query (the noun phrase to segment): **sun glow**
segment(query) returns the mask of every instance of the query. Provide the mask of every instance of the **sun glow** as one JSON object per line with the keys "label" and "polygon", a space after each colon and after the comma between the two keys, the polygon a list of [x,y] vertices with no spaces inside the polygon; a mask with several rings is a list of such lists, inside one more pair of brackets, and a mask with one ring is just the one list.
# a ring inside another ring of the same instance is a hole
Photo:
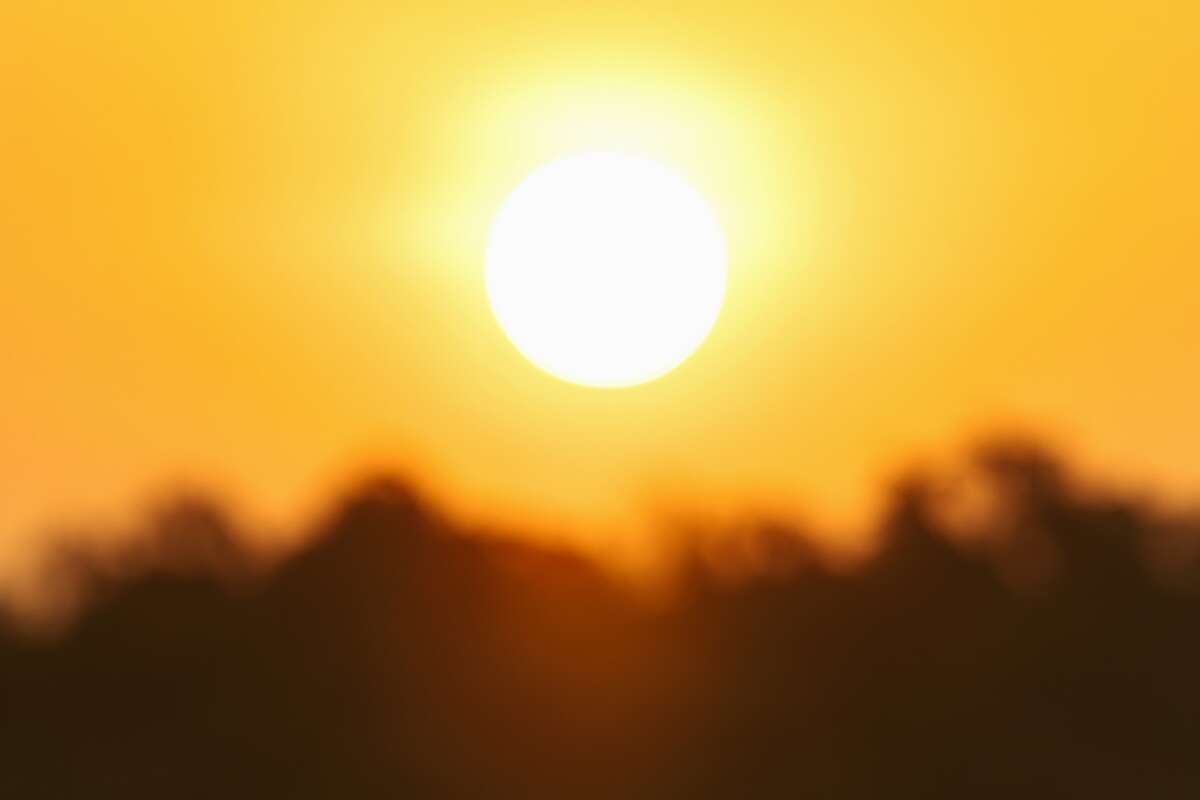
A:
{"label": "sun glow", "polygon": [[486,257],[486,285],[493,312],[508,337],[522,354],[541,369],[569,382],[598,387],[630,386],[659,377],[682,363],[705,339],[720,311],[726,285],[726,247],[721,228],[705,200],[680,176],[659,163],[641,156],[614,152],[592,152],[563,158],[535,170],[508,195],[492,223]]}

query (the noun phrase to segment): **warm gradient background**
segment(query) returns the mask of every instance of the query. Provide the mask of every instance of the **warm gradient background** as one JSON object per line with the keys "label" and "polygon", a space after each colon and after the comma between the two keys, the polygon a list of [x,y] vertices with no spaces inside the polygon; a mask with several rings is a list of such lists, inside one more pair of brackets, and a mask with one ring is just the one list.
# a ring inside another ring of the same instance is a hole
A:
{"label": "warm gradient background", "polygon": [[[0,575],[29,560],[52,527],[125,513],[182,480],[229,494],[247,514],[283,526],[330,495],[331,484],[368,465],[402,465],[467,518],[605,537],[627,552],[634,520],[674,507],[800,511],[849,524],[891,469],[993,424],[1026,424],[1067,445],[1090,467],[1179,496],[1200,488],[1200,155],[1200,7],[1190,2],[845,3],[698,5],[642,1],[621,12],[565,4],[268,2],[136,2],[7,3],[0,20]],[[539,373],[514,351],[490,317],[482,285],[482,249],[490,216],[509,188],[538,163],[587,147],[633,147],[674,165],[710,198],[730,237],[731,277],[726,307],[708,343],[676,373],[642,388],[613,392],[576,388]]]}

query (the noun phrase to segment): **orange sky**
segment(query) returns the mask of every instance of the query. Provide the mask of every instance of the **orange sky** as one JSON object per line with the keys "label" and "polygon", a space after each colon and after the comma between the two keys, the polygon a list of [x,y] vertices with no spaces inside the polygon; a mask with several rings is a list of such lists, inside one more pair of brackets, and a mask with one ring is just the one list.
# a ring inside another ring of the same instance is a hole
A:
{"label": "orange sky", "polygon": [[[11,4],[0,16],[0,361],[0,574],[28,559],[48,526],[79,520],[116,520],[181,481],[228,494],[251,517],[285,523],[327,498],[334,483],[365,464],[402,465],[468,517],[570,527],[598,538],[666,503],[775,509],[852,520],[889,471],[997,421],[1032,425],[1075,447],[1086,465],[1181,496],[1200,487],[1200,46],[1200,7],[1193,2],[680,4],[645,0],[620,11],[566,3],[386,3],[96,2]],[[632,390],[600,391],[571,386],[538,372],[514,351],[489,315],[481,275],[487,221],[505,194],[532,167],[563,154],[594,147],[638,149],[679,169],[708,197],[727,229],[731,272],[726,307],[705,347],[667,378]]]}

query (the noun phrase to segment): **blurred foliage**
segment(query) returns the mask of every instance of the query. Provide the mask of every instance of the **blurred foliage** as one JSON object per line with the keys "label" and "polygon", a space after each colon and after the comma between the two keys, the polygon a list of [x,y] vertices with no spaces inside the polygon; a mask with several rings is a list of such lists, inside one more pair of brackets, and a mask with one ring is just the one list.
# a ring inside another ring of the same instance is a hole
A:
{"label": "blurred foliage", "polygon": [[676,565],[677,601],[661,607],[642,602],[621,583],[579,555],[517,541],[466,535],[447,524],[398,483],[380,479],[356,491],[297,554],[270,566],[249,553],[217,507],[191,498],[153,519],[151,535],[116,553],[65,550],[46,579],[56,582],[79,615],[53,635],[30,636],[14,626],[0,640],[0,796],[11,797],[561,798],[1200,797],[1200,637],[1200,574],[1196,556],[1200,525],[1137,500],[1076,487],[1056,459],[1024,441],[997,441],[980,448],[964,474],[947,479],[912,474],[897,482],[877,529],[877,555],[853,570],[835,569],[798,533],[768,522],[731,532],[724,546],[697,548]]}

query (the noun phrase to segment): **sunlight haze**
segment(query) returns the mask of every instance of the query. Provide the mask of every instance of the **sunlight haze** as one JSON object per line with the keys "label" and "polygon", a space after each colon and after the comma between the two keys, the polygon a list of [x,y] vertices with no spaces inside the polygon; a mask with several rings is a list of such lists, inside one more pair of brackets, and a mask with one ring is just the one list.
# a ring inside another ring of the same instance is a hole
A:
{"label": "sunlight haze", "polygon": [[[808,518],[848,533],[873,510],[881,479],[995,426],[1027,426],[1063,444],[1091,469],[1177,499],[1200,488],[1200,155],[1200,7],[1190,3],[851,3],[696,5],[682,23],[675,3],[644,2],[625,10],[558,3],[446,3],[420,10],[374,2],[264,4],[85,2],[12,4],[0,14],[0,367],[0,573],[33,559],[39,537],[95,516],[118,523],[178,485],[206,487],[282,531],[327,500],[333,483],[373,466],[397,466],[469,521],[578,537],[605,552],[628,552],[660,514],[685,508],[724,516],[751,510]],[[728,250],[724,304],[704,344],[660,379],[613,393],[576,386],[543,373],[511,345],[491,314],[483,267],[490,223],[509,192],[541,164],[591,150],[633,152],[670,166],[710,204]]]}

